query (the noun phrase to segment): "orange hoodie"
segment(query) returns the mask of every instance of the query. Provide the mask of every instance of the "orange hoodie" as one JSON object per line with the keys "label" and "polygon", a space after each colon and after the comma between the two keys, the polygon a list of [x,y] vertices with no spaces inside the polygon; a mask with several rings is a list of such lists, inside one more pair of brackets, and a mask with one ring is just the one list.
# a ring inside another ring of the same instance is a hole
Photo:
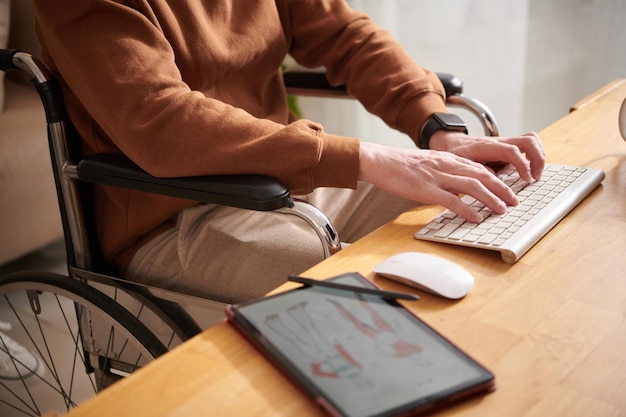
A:
{"label": "orange hoodie", "polygon": [[[288,53],[304,67],[325,67],[331,84],[346,84],[349,93],[388,124],[417,140],[423,122],[435,111],[445,111],[443,89],[434,74],[419,67],[385,30],[378,27],[366,16],[349,8],[344,0],[87,0],[35,0],[36,26],[42,46],[42,59],[62,82],[70,116],[84,141],[84,153],[122,152],[150,174],[161,177],[253,173],[276,177],[298,195],[323,186],[354,188],[358,180],[359,140],[325,132],[320,124],[305,119],[293,121],[288,110],[279,67]],[[195,202],[108,187],[96,188],[96,212],[103,255],[124,270],[138,246],[172,225],[177,213]]]}

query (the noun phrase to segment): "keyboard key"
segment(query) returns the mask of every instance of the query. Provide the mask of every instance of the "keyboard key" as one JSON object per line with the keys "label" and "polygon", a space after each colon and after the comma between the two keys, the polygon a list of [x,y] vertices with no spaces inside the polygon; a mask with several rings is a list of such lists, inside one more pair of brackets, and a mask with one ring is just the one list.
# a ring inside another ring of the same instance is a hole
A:
{"label": "keyboard key", "polygon": [[488,233],[479,238],[478,242],[482,244],[489,244],[493,242],[493,241],[499,236],[493,233]]}
{"label": "keyboard key", "polygon": [[460,227],[457,229],[448,236],[449,239],[457,240],[461,240],[462,239],[469,233],[470,229]]}
{"label": "keyboard key", "polygon": [[457,223],[449,223],[444,226],[436,233],[435,232],[435,237],[447,237],[453,232],[461,225]]}

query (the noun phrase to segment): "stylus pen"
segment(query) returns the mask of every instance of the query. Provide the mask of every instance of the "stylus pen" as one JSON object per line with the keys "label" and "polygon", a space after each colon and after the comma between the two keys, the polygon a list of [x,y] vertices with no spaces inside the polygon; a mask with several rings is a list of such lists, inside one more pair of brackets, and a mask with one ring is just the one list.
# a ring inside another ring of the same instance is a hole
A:
{"label": "stylus pen", "polygon": [[419,300],[419,296],[414,294],[399,292],[382,290],[373,288],[362,287],[332,282],[332,281],[317,280],[291,275],[288,278],[289,281],[295,282],[311,286],[317,286],[330,288],[353,292],[377,295],[384,298],[410,300],[412,301]]}

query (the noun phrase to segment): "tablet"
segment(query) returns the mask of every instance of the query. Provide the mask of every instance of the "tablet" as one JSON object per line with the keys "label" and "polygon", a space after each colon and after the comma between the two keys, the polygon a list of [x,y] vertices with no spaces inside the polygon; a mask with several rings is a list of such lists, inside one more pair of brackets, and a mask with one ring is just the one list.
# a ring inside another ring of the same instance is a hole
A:
{"label": "tablet", "polygon": [[[331,415],[357,417],[392,416],[431,410],[467,396],[494,391],[494,375],[446,339],[395,300],[384,299],[377,295],[317,286],[304,286],[296,289],[253,301],[227,307],[226,312],[230,323],[236,326],[252,343]],[[330,279],[336,282],[353,286],[377,288],[359,273],[349,273]]]}

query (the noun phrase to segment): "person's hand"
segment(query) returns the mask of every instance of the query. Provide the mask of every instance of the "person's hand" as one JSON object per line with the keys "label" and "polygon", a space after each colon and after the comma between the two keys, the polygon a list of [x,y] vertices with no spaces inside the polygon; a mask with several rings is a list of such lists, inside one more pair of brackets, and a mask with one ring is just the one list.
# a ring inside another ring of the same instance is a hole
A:
{"label": "person's hand", "polygon": [[545,165],[545,154],[539,136],[533,132],[513,137],[479,137],[469,136],[462,133],[441,130],[434,133],[430,141],[430,148],[434,150],[447,151],[474,161],[486,164],[493,163],[510,163],[515,167],[524,181],[530,182],[534,179],[539,180]]}
{"label": "person's hand", "polygon": [[405,149],[371,143],[361,142],[360,180],[371,183],[383,190],[404,198],[429,204],[441,204],[472,222],[481,222],[482,216],[470,206],[462,202],[458,194],[468,194],[482,202],[495,213],[503,214],[506,210],[506,205],[516,205],[519,201],[511,189],[507,186],[482,164],[452,153],[433,150]]}

